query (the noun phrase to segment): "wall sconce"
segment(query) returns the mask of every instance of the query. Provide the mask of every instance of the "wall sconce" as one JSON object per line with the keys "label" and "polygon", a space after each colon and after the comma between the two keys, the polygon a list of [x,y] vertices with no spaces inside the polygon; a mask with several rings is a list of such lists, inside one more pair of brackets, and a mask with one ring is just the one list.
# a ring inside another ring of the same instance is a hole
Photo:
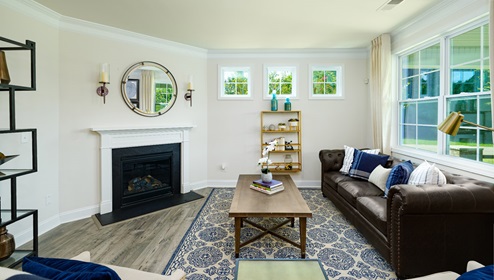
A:
{"label": "wall sconce", "polygon": [[192,76],[191,76],[189,81],[187,91],[184,96],[185,100],[189,101],[190,103],[190,107],[192,107],[192,92],[194,91],[193,86],[192,80]]}
{"label": "wall sconce", "polygon": [[103,63],[101,66],[99,77],[99,81],[102,85],[96,89],[98,90],[96,91],[98,95],[103,97],[104,103],[105,105],[106,101],[106,95],[108,95],[109,91],[105,84],[110,84],[110,67],[108,63]]}

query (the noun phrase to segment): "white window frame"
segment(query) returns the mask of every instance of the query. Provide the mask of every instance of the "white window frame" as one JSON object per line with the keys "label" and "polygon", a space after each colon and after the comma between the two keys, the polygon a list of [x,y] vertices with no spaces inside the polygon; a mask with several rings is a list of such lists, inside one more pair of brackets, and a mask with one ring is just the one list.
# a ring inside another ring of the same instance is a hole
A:
{"label": "white window frame", "polygon": [[[218,65],[218,100],[253,100],[252,75],[251,66],[230,66]],[[230,72],[233,71],[241,71],[248,72],[248,78],[247,85],[248,95],[225,95],[225,85],[224,80],[225,76],[225,72]]]}
{"label": "white window frame", "polygon": [[271,71],[292,71],[292,91],[290,95],[286,94],[284,95],[280,94],[276,94],[277,99],[283,99],[288,98],[293,99],[297,99],[297,74],[298,66],[288,65],[287,66],[281,65],[264,65],[264,71],[263,78],[264,82],[263,91],[263,99],[267,100],[272,98],[272,94],[269,90],[269,86],[268,73]]}
{"label": "white window frame", "polygon": [[[308,74],[310,80],[309,85],[309,99],[344,99],[344,82],[343,84],[344,79],[343,75],[344,71],[344,66],[337,64],[310,64],[309,67],[309,76]],[[313,74],[314,71],[336,71],[336,86],[337,90],[335,95],[328,95],[314,94],[313,88],[314,83]]]}
{"label": "white window frame", "polygon": [[[401,85],[401,68],[400,57],[425,48],[430,45],[434,44],[434,41],[439,40],[441,44],[441,57],[443,58],[441,64],[441,94],[438,100],[438,122],[442,122],[447,115],[447,100],[450,98],[459,97],[459,95],[450,95],[449,66],[450,53],[449,50],[449,39],[483,25],[488,24],[489,20],[484,17],[483,18],[473,21],[456,29],[426,41],[424,43],[394,54],[394,66],[395,72],[394,81],[394,86],[397,94],[396,98],[398,99],[393,109],[396,116],[400,116],[400,107],[401,93],[400,89]],[[449,155],[446,152],[446,141],[447,135],[441,132],[438,133],[438,146],[437,153],[432,152],[400,145],[400,121],[395,121],[394,126],[395,136],[393,140],[392,153],[399,157],[401,156],[408,159],[417,160],[417,163],[427,160],[453,169],[460,174],[469,174],[474,173],[487,178],[492,178],[492,165],[478,161]],[[467,95],[471,97],[475,97],[472,93]],[[488,90],[484,94],[489,95]],[[396,117],[397,120],[401,117]]]}

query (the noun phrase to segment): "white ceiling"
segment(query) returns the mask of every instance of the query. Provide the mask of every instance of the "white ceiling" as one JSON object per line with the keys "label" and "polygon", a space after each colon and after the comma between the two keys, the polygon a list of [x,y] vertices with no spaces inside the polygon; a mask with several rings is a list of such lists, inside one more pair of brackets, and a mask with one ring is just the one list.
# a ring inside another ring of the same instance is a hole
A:
{"label": "white ceiling", "polygon": [[390,32],[415,18],[443,0],[405,0],[390,11],[378,10],[387,0],[206,0],[43,0],[34,0],[42,5],[62,15],[118,28],[210,50],[243,49],[313,49],[336,48],[364,48],[370,45],[371,40],[383,33]]}

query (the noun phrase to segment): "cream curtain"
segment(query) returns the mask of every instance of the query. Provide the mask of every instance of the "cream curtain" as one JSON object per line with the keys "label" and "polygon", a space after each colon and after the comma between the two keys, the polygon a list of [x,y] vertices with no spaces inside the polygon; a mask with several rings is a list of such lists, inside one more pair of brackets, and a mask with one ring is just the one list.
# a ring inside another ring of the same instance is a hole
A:
{"label": "cream curtain", "polygon": [[150,70],[142,70],[141,73],[142,92],[141,97],[142,104],[141,105],[141,110],[145,111],[146,112],[154,112],[155,110],[154,103],[155,105],[155,88],[154,71]]}
{"label": "cream curtain", "polygon": [[[490,0],[490,12],[489,33],[489,44],[490,70],[491,92],[491,122],[492,120],[491,126],[494,126],[494,95],[492,89],[492,84],[494,80],[494,73],[492,65],[494,65],[494,0]],[[493,133],[493,140],[494,138],[494,131]]]}
{"label": "cream curtain", "polygon": [[391,42],[389,34],[383,34],[372,41],[371,56],[370,85],[371,116],[373,132],[373,140],[374,148],[379,148],[383,153],[390,154],[391,150],[391,126],[392,106],[391,83]]}

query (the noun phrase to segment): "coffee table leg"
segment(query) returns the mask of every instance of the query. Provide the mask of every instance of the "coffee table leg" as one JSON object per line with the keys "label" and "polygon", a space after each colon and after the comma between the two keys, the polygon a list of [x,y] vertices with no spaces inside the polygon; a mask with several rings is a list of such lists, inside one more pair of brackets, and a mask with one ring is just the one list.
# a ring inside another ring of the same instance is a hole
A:
{"label": "coffee table leg", "polygon": [[299,218],[300,234],[300,242],[301,254],[301,258],[305,258],[306,248],[306,224],[307,218],[305,217],[301,217]]}
{"label": "coffee table leg", "polygon": [[294,227],[295,219],[296,218],[292,217],[290,218],[291,222],[291,227]]}
{"label": "coffee table leg", "polygon": [[240,237],[242,222],[242,218],[238,217],[235,217],[235,258],[237,258],[239,257],[240,243]]}

